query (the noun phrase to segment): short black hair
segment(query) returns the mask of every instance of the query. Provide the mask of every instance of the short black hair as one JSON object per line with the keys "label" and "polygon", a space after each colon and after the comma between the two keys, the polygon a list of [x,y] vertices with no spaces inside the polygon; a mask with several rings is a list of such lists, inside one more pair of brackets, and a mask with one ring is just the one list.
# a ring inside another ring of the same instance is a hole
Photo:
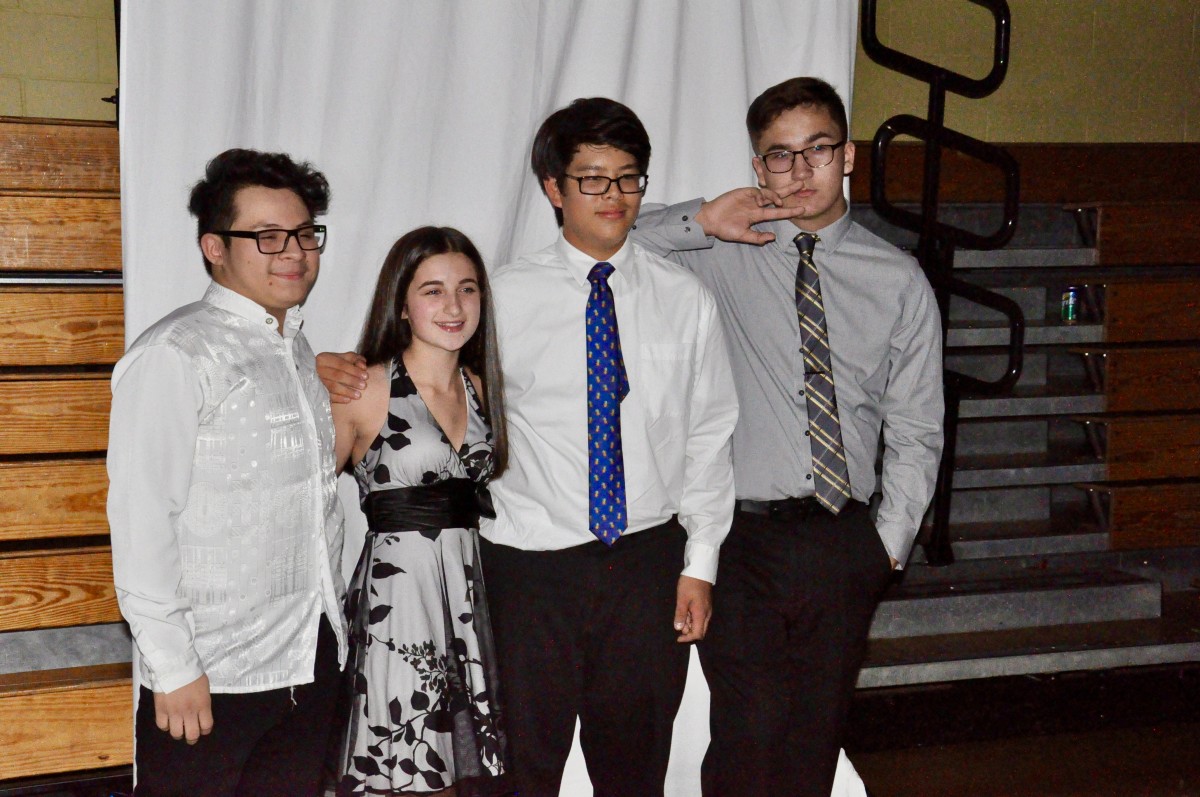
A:
{"label": "short black hair", "polygon": [[746,115],[746,124],[753,148],[757,149],[759,140],[767,128],[783,113],[797,107],[801,107],[827,110],[838,128],[843,139],[848,136],[848,126],[845,106],[837,91],[828,83],[816,77],[795,77],[764,90],[751,104]]}
{"label": "short black hair", "polygon": [[[204,178],[195,184],[191,191],[188,206],[190,213],[197,218],[197,242],[206,234],[230,228],[236,214],[235,197],[240,189],[253,186],[292,190],[301,200],[313,219],[327,211],[330,199],[330,188],[325,176],[307,162],[298,163],[286,154],[235,148],[224,151],[208,162]],[[205,268],[211,275],[212,265],[205,256]],[[229,246],[229,239],[225,236],[225,245]]]}
{"label": "short black hair", "polygon": [[[645,173],[648,169],[651,152],[649,137],[642,123],[631,109],[619,102],[606,98],[578,98],[569,105],[554,112],[542,124],[535,137],[531,153],[531,167],[544,191],[544,179],[553,178],[562,189],[566,170],[581,146],[608,146],[626,152],[635,158],[640,172]],[[559,226],[564,222],[561,209],[554,208]]]}

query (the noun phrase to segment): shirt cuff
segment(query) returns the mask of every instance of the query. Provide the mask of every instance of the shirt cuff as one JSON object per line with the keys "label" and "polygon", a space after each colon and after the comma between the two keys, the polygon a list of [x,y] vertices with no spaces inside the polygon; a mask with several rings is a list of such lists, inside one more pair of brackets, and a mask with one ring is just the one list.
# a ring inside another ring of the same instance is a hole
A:
{"label": "shirt cuff", "polygon": [[911,552],[917,533],[917,529],[909,530],[902,524],[894,522],[882,521],[877,521],[876,529],[888,554],[897,561],[897,569],[903,569]]}
{"label": "shirt cuff", "polygon": [[141,660],[150,677],[150,683],[145,685],[155,692],[166,693],[174,691],[191,683],[205,674],[195,649],[189,648],[187,652],[180,656],[167,656],[160,653],[148,655],[143,651]]}
{"label": "shirt cuff", "polygon": [[708,544],[690,541],[685,544],[684,559],[684,568],[680,574],[715,584],[717,572],[719,553],[719,548]]}

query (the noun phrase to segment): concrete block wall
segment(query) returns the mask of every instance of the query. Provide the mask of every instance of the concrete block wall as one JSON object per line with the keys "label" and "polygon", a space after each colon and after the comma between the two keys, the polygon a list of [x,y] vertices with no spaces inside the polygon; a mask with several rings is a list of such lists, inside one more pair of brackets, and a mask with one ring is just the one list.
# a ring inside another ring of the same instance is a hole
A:
{"label": "concrete block wall", "polygon": [[101,100],[112,95],[117,85],[117,59],[113,0],[0,0],[0,115],[115,121],[115,106]]}

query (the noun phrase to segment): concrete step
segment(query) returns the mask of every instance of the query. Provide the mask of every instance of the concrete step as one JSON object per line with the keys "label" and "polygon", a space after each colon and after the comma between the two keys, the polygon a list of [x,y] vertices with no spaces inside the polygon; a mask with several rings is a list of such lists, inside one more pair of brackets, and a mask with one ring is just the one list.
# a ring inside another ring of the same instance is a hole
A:
{"label": "concrete step", "polygon": [[1083,481],[1105,480],[1108,467],[1089,451],[1067,446],[1052,446],[1049,451],[1017,454],[991,454],[979,455],[969,454],[956,457],[954,489],[967,489],[1029,485],[1072,484]]}
{"label": "concrete step", "polygon": [[[1062,324],[1059,320],[1026,319],[1024,342],[1026,346],[1051,345],[1073,345],[1104,342],[1104,327],[1100,324]],[[1007,346],[1010,337],[1009,326],[994,323],[965,320],[951,321],[947,331],[946,348]]]}
{"label": "concrete step", "polygon": [[[1085,241],[1076,222],[1075,214],[1059,205],[1027,203],[1020,206],[1016,229],[1007,248],[1084,248],[1091,242]],[[990,234],[998,228],[1003,218],[1003,205],[992,203],[945,203],[938,208],[938,221],[980,234]],[[851,209],[852,217],[864,226],[898,246],[911,249],[917,243],[917,234],[891,224],[877,215],[868,203],[855,203]],[[897,206],[913,212],[920,212],[917,204],[897,203]]]}
{"label": "concrete step", "polygon": [[1195,590],[1162,595],[1162,612],[1159,618],[1087,623],[1074,623],[1052,626],[870,640],[867,660],[857,681],[860,688],[909,685],[992,677],[1091,670],[1183,662],[1200,660],[1200,596]]}
{"label": "concrete step", "polygon": [[1095,266],[1099,261],[1098,250],[1093,247],[1041,247],[1007,248],[996,250],[959,250],[955,252],[954,269],[1028,269],[1065,268],[1083,268]]}
{"label": "concrete step", "polygon": [[[1057,518],[991,523],[967,523],[952,525],[950,531],[951,545],[956,561],[1025,557],[1042,557],[1091,552],[1107,551],[1109,547],[1109,536],[1093,522],[1080,518],[1069,520]],[[914,566],[926,562],[924,549],[919,545],[914,548],[909,564]]]}
{"label": "concrete step", "polygon": [[1095,391],[1087,384],[1075,379],[1059,379],[1052,377],[1048,384],[1018,385],[1010,395],[995,397],[967,397],[960,402],[960,419],[1000,417],[1015,417],[1084,414],[1096,414],[1105,412],[1106,403],[1104,394]]}
{"label": "concrete step", "polygon": [[1002,577],[957,581],[953,583],[901,583],[892,587],[876,611],[870,634],[873,639],[937,635],[1071,624],[1155,618],[1160,613],[1161,586],[1158,582],[1116,571],[1081,573],[1045,573],[1034,571],[1020,571]]}

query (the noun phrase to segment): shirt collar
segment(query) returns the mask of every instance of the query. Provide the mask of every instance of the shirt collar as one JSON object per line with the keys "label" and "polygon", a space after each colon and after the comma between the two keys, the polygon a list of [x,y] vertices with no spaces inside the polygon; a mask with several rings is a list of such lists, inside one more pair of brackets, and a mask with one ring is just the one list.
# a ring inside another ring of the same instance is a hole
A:
{"label": "shirt collar", "polygon": [[[215,282],[210,283],[203,297],[203,301],[245,319],[254,325],[277,334],[277,322],[273,315],[256,302]],[[290,338],[297,334],[303,323],[303,317],[298,305],[287,310],[284,321],[284,336]]]}
{"label": "shirt collar", "polygon": [[609,278],[627,279],[633,252],[633,245],[627,237],[620,249],[605,261],[599,261],[576,248],[568,242],[560,231],[555,247],[555,252],[561,262],[565,264],[568,271],[577,282],[582,285],[587,283],[590,272],[598,262],[608,262],[614,267],[614,274]]}
{"label": "shirt collar", "polygon": [[[798,249],[794,241],[795,236],[806,230],[799,228],[789,220],[771,221],[764,225],[766,230],[774,233],[776,237],[771,245],[777,247],[780,251],[791,259],[798,257]],[[837,220],[815,233],[820,239],[817,245],[817,251],[836,252],[848,234],[852,222],[848,208],[846,213]]]}

